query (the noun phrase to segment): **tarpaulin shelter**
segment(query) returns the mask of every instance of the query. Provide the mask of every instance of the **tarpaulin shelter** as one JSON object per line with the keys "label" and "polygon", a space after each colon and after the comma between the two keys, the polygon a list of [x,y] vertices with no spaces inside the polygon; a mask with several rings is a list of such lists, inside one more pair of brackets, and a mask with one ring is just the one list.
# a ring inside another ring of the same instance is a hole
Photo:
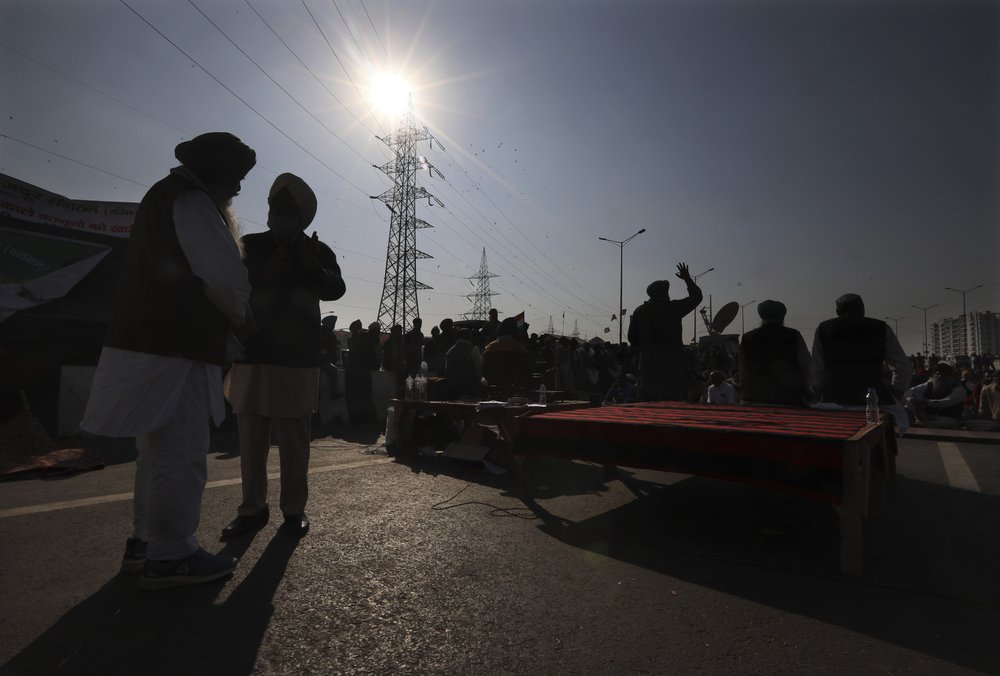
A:
{"label": "tarpaulin shelter", "polygon": [[0,173],[0,420],[6,420],[26,402],[51,435],[74,432],[87,397],[93,365],[97,363],[109,318],[122,259],[138,207],[137,203],[75,200]]}
{"label": "tarpaulin shelter", "polygon": [[0,342],[6,353],[55,364],[96,363],[108,319],[122,257],[138,205],[134,203],[73,200],[6,175],[0,174]]}

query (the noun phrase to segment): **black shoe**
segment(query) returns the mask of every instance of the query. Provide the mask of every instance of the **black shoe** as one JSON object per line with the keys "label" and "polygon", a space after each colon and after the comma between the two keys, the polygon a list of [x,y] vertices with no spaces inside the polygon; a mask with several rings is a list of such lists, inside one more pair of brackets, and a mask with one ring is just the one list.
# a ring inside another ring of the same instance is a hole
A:
{"label": "black shoe", "polygon": [[239,536],[247,533],[259,531],[266,525],[269,519],[269,510],[267,507],[257,514],[248,516],[242,515],[238,516],[223,529],[221,538],[224,540]]}
{"label": "black shoe", "polygon": [[298,537],[304,536],[309,531],[310,521],[305,513],[296,515],[285,515],[282,530],[291,535]]}

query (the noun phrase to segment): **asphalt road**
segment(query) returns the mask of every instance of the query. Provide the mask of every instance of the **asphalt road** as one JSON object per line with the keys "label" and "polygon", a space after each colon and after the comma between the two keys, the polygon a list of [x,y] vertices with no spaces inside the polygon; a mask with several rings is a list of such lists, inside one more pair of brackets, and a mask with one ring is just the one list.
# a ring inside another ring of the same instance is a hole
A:
{"label": "asphalt road", "polygon": [[[511,475],[494,476],[476,464],[428,458],[401,461],[379,454],[379,429],[351,426],[314,441],[310,500],[311,532],[299,542],[279,532],[276,520],[256,535],[226,546],[241,562],[230,580],[160,592],[140,592],[133,577],[116,574],[130,526],[132,453],[122,445],[105,449],[107,468],[58,480],[28,479],[0,484],[0,674],[396,674],[1000,674],[1000,445],[904,440],[886,514],[867,523],[864,575],[858,579],[839,574],[837,517],[830,506],[702,478],[624,469],[606,480],[599,466],[543,460],[533,466],[534,500],[518,500]],[[232,438],[216,437],[199,536],[207,550],[222,550],[218,537],[239,503],[239,461]]]}

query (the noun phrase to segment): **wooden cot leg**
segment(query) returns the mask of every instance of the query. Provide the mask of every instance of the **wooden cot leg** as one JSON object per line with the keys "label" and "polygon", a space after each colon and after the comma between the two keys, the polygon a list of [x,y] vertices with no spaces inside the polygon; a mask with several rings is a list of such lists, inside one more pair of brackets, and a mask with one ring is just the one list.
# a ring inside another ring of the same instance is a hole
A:
{"label": "wooden cot leg", "polygon": [[860,576],[863,571],[863,518],[866,511],[865,502],[867,497],[868,465],[863,456],[869,455],[858,441],[849,441],[845,446],[843,476],[843,501],[838,511],[840,518],[841,570],[845,574]]}
{"label": "wooden cot leg", "polygon": [[859,513],[841,513],[840,518],[841,572],[848,575],[859,576],[863,575],[863,519]]}

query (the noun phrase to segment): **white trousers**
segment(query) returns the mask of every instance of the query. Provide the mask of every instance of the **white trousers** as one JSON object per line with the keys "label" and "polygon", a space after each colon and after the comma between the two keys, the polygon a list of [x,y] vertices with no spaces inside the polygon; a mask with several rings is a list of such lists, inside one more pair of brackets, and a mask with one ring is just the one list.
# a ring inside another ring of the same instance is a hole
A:
{"label": "white trousers", "polygon": [[133,536],[148,542],[147,558],[153,560],[173,560],[187,557],[199,548],[196,532],[199,524],[202,500],[207,479],[207,455],[210,439],[209,421],[211,413],[207,369],[193,367],[189,372],[176,408],[169,420],[161,427],[136,439],[138,453],[135,479],[133,517]]}

